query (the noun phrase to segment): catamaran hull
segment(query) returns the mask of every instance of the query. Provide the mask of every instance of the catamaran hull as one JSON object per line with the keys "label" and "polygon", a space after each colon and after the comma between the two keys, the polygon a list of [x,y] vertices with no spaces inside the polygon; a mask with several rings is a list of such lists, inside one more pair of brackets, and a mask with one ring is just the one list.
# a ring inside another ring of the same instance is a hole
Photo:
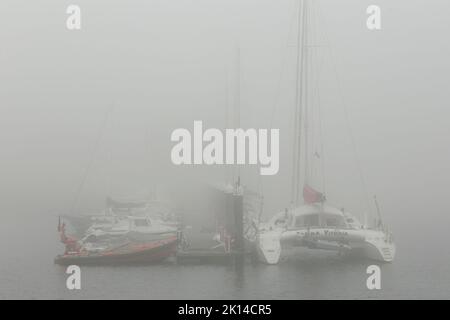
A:
{"label": "catamaran hull", "polygon": [[366,258],[377,261],[386,262],[391,262],[394,260],[395,256],[396,248],[394,244],[384,243],[374,243],[366,242],[365,246],[364,247],[363,254]]}
{"label": "catamaran hull", "polygon": [[176,238],[144,244],[132,244],[119,250],[114,250],[102,253],[90,254],[78,253],[80,254],[74,254],[58,255],[55,259],[55,263],[61,265],[108,265],[127,264],[150,263],[155,263],[164,260],[174,254],[175,255],[177,243]]}
{"label": "catamaran hull", "polygon": [[259,235],[257,241],[257,249],[259,260],[267,264],[276,264],[280,261],[281,253],[280,232],[275,231],[271,231]]}
{"label": "catamaran hull", "polygon": [[282,259],[302,255],[301,251],[296,249],[304,249],[308,251],[308,255],[313,251],[334,251],[344,257],[349,256],[363,258],[383,262],[391,262],[394,260],[396,248],[394,243],[386,240],[386,236],[382,231],[370,230],[338,230],[318,229],[313,232],[307,231],[298,231],[290,230],[282,233],[273,231],[261,235],[258,244],[258,251],[260,260],[265,263],[270,264],[276,264]]}

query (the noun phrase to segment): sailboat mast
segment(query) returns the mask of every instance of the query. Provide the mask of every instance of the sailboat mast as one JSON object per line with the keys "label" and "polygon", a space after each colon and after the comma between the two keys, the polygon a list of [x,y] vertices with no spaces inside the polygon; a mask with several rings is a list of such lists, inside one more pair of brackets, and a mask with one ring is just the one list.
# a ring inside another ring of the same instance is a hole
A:
{"label": "sailboat mast", "polygon": [[296,87],[295,102],[294,125],[294,139],[293,164],[292,187],[292,201],[294,205],[299,205],[300,201],[301,177],[301,150],[302,140],[301,138],[302,126],[304,87],[303,80],[304,82],[305,52],[306,22],[306,0],[299,0],[297,23],[297,48],[296,71]]}
{"label": "sailboat mast", "polygon": [[236,58],[236,91],[235,112],[235,120],[234,118],[236,128],[240,128],[240,105],[241,77],[241,69],[240,71],[241,65],[241,58],[240,47],[237,47]]}
{"label": "sailboat mast", "polygon": [[[240,112],[241,92],[241,51],[239,46],[237,47],[236,58],[236,90],[234,120],[234,128],[237,129],[241,127],[241,116]],[[235,171],[235,175],[232,180],[237,179],[233,183],[237,181],[240,183],[240,176],[241,174],[239,165],[234,167]]]}
{"label": "sailboat mast", "polygon": [[297,156],[297,148],[296,148],[298,144],[297,140],[299,139],[298,130],[299,123],[298,125],[299,93],[299,83],[300,79],[299,74],[300,70],[300,50],[299,48],[301,40],[301,17],[302,5],[301,0],[299,0],[298,8],[297,21],[297,48],[296,55],[296,73],[295,96],[294,116],[293,139],[292,178],[291,193],[291,201],[293,206],[297,205],[297,184],[296,182],[298,177]]}
{"label": "sailboat mast", "polygon": [[[230,94],[229,81],[230,81],[229,77],[229,73],[228,66],[225,70],[225,112],[224,131],[229,127],[230,123],[230,114],[232,113],[230,110]],[[225,184],[233,184],[233,171],[229,166],[225,166]]]}
{"label": "sailboat mast", "polygon": [[304,42],[302,47],[303,65],[303,74],[304,78],[303,82],[304,86],[304,93],[303,91],[304,98],[303,102],[304,116],[304,136],[305,140],[304,145],[304,183],[307,184],[309,183],[309,154],[310,156],[309,149],[309,110],[308,90],[309,92],[308,83],[308,40],[309,42],[307,27],[309,23],[308,18],[308,14],[307,0],[303,0],[305,1],[304,8],[305,13],[303,18],[304,20],[305,31],[304,32]]}

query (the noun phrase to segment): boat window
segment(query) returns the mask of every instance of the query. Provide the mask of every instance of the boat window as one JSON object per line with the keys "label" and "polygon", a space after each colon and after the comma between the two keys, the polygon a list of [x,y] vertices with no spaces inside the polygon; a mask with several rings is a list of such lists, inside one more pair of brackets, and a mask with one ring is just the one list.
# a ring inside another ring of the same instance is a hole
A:
{"label": "boat window", "polygon": [[135,226],[138,227],[145,227],[149,226],[149,224],[148,220],[144,219],[138,219],[134,221]]}
{"label": "boat window", "polygon": [[295,227],[304,227],[303,217],[300,216],[296,218],[295,223]]}
{"label": "boat window", "polygon": [[317,214],[313,214],[309,215],[305,215],[304,218],[304,225],[307,227],[315,227],[320,226],[319,221],[319,215]]}
{"label": "boat window", "polygon": [[340,225],[339,220],[336,218],[332,217],[328,217],[327,219],[326,217],[326,226],[331,227],[336,227]]}

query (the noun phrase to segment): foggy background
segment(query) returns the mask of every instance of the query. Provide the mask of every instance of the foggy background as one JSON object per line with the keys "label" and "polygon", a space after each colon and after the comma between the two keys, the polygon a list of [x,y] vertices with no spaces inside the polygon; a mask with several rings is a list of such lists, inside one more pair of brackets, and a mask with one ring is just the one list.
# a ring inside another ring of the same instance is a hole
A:
{"label": "foggy background", "polygon": [[[170,134],[177,127],[192,129],[194,120],[203,120],[204,127],[226,128],[225,112],[235,104],[236,77],[236,51],[240,51],[240,119],[242,128],[280,128],[280,169],[278,175],[260,177],[257,166],[242,167],[242,183],[263,192],[265,218],[289,205],[290,192],[295,63],[296,0],[257,0],[41,1],[1,0],[0,6],[0,239],[2,276],[13,285],[19,276],[8,274],[14,266],[23,264],[29,252],[35,257],[45,250],[50,258],[58,253],[56,227],[58,214],[101,211],[107,195],[128,196],[181,177],[196,177],[213,182],[225,180],[225,167],[175,167],[170,160]],[[342,105],[343,96],[369,196],[377,195],[384,218],[394,232],[398,258],[405,267],[422,263],[435,266],[433,279],[427,284],[439,283],[450,268],[449,238],[450,206],[447,193],[450,180],[450,135],[448,75],[450,71],[449,1],[321,0],[319,4],[322,33],[326,33],[332,56],[323,69],[324,84],[322,108],[328,201],[359,215],[366,207]],[[67,31],[65,10],[71,3],[81,7],[82,30]],[[381,6],[382,31],[369,31],[366,27],[366,8],[372,4]],[[77,202],[75,198],[85,176]],[[333,72],[334,66],[339,77],[337,82]],[[25,270],[34,268],[33,261]]]}

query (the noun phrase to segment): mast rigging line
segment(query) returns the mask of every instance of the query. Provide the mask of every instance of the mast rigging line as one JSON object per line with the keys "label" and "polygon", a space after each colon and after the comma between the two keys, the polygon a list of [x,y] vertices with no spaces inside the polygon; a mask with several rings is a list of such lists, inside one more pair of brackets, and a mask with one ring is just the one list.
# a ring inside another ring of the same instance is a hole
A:
{"label": "mast rigging line", "polygon": [[[332,63],[331,63],[339,94],[344,113],[344,116],[347,123],[347,128],[348,132],[351,142],[353,150],[354,157],[359,175],[361,186],[362,184],[363,193],[368,211],[372,213],[371,207],[369,201],[369,197],[365,180],[359,157],[356,146],[356,140],[352,129],[350,124],[348,108],[346,100],[344,95],[341,81],[338,74],[336,64],[336,60],[335,56],[331,47],[331,42],[328,36],[328,31],[329,29],[325,18],[323,25],[327,32],[323,32],[326,44],[330,57]],[[320,1],[318,1],[319,11],[323,11],[321,8]]]}
{"label": "mast rigging line", "polygon": [[[276,110],[279,106],[279,101],[281,94],[281,85],[282,79],[286,69],[287,61],[288,50],[286,50],[282,60],[281,67],[277,83],[276,92],[275,98],[273,103],[272,108],[269,124],[269,128],[273,128],[273,121],[275,116],[275,112]],[[292,32],[294,22],[296,19],[297,13],[296,15],[294,11],[290,19],[289,29],[287,33],[285,44],[286,49],[290,47],[289,41],[290,35]],[[293,11],[294,3],[293,1],[293,3],[290,11]]]}
{"label": "mast rigging line", "polygon": [[100,145],[109,117],[113,109],[112,105],[106,109],[105,115],[98,133],[96,141],[94,145],[93,151],[87,165],[81,181],[77,188],[74,199],[72,203],[71,210],[72,214],[74,214],[82,191],[86,182],[87,178],[92,167]]}
{"label": "mast rigging line", "polygon": [[[281,64],[281,66],[276,87],[275,95],[274,100],[272,105],[268,128],[273,128],[276,111],[279,107],[281,94],[282,81],[286,71],[287,67],[287,63],[290,45],[290,38],[293,28],[294,23],[296,20],[297,14],[294,10],[296,0],[294,0],[291,5],[289,12],[292,12],[289,21],[290,21],[285,41],[285,46],[284,44],[285,49]],[[263,183],[263,179],[259,175],[259,182],[261,194],[263,194],[264,187]]]}

